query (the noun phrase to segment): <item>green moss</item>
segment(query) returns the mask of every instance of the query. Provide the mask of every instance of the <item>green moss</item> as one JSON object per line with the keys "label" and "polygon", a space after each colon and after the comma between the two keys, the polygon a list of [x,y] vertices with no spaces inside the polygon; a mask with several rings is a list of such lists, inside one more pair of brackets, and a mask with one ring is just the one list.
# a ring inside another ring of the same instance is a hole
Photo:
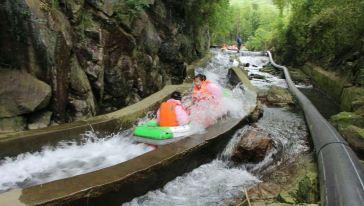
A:
{"label": "green moss", "polygon": [[316,86],[320,89],[324,91],[330,96],[338,100],[340,100],[341,95],[345,84],[345,81],[341,79],[330,76],[329,74],[322,71],[322,69],[318,68],[313,68],[311,77],[315,85]]}
{"label": "green moss", "polygon": [[282,203],[294,204],[296,203],[295,199],[292,194],[292,193],[288,191],[284,191],[282,192],[278,195],[277,200]]}
{"label": "green moss", "polygon": [[350,125],[354,125],[360,127],[364,127],[364,117],[360,115],[354,114],[356,113],[346,112],[342,112],[338,114],[331,117],[330,120],[333,124],[334,126],[340,130],[342,130],[346,128]]}
{"label": "green moss", "polygon": [[0,133],[5,133],[12,132],[23,131],[24,130],[26,126],[26,122],[25,118],[21,116],[17,116],[17,117],[4,118],[0,118]]}
{"label": "green moss", "polygon": [[298,185],[298,189],[295,194],[295,198],[296,202],[308,203],[312,203],[316,202],[318,198],[317,197],[318,192],[317,185],[317,174],[311,173],[309,172],[308,174],[301,179]]}
{"label": "green moss", "polygon": [[362,96],[360,97],[356,100],[351,103],[351,104],[353,111],[354,111],[359,114],[364,114],[364,112],[358,112],[356,111],[364,110],[364,96]]}
{"label": "green moss", "polygon": [[353,106],[352,104],[356,101],[360,100],[364,101],[363,96],[364,98],[364,88],[360,87],[350,87],[344,89],[341,98],[341,109],[344,111],[351,111],[353,110]]}
{"label": "green moss", "polygon": [[364,129],[353,125],[349,125],[349,126],[341,131],[342,134],[349,144],[358,155],[362,158],[364,157]]}
{"label": "green moss", "polygon": [[116,4],[115,2],[113,10],[116,18],[119,22],[128,25],[132,22],[134,18],[140,14],[143,10],[149,7],[151,3],[150,0],[126,0],[124,1],[118,1]]}

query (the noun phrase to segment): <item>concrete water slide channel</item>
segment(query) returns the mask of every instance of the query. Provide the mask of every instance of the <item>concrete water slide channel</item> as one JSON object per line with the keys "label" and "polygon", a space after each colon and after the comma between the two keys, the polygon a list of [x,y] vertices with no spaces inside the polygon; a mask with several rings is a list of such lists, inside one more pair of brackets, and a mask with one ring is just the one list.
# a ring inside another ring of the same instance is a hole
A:
{"label": "concrete water slide channel", "polygon": [[[232,118],[223,119],[213,126],[207,129],[206,133],[193,135],[177,142],[162,146],[157,149],[116,165],[92,172],[22,189],[16,189],[0,194],[0,205],[117,205],[130,200],[134,197],[144,194],[148,191],[159,188],[171,180],[213,159],[229,140],[237,129],[247,122],[247,116],[238,119]],[[46,144],[54,144],[65,138],[79,138],[81,134],[90,129],[90,124],[94,130],[108,133],[115,132],[121,128],[129,127],[135,119],[143,116],[149,111],[154,109],[175,90],[186,90],[191,87],[190,83],[180,85],[171,85],[136,104],[113,113],[100,116],[87,121],[79,122],[42,130],[0,136],[1,157],[8,156],[13,156],[23,152],[36,151]],[[232,69],[230,75],[235,82],[243,82],[247,88],[254,89],[245,74],[239,69]],[[248,115],[255,109],[255,105],[249,109]]]}

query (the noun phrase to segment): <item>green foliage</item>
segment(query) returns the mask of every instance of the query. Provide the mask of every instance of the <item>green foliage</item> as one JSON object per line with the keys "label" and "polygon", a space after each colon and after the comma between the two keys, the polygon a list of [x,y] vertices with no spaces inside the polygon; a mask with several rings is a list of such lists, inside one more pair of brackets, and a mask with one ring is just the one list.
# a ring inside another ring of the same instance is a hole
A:
{"label": "green foliage", "polygon": [[141,12],[145,9],[149,7],[150,3],[150,1],[148,0],[116,0],[114,3],[114,14],[116,18],[117,19],[122,22],[127,21],[131,22],[133,18],[134,18]]}
{"label": "green foliage", "polygon": [[364,2],[361,0],[322,0],[318,1],[310,0],[296,0],[290,2],[292,13],[287,29],[283,31],[275,37],[277,53],[282,53],[282,58],[286,63],[297,64],[302,64],[308,60],[318,62],[322,64],[329,65],[337,64],[340,58],[350,53],[355,53],[355,51],[360,51],[360,44],[364,30]]}
{"label": "green foliage", "polygon": [[59,9],[59,0],[50,0],[51,8],[54,9]]}
{"label": "green foliage", "polygon": [[226,43],[231,44],[235,43],[236,36],[238,35],[242,36],[245,46],[252,50],[265,50],[272,47],[272,39],[287,25],[287,16],[288,12],[283,9],[279,10],[270,0],[231,0],[228,8],[224,15],[220,15],[220,21],[224,22],[224,27],[218,25],[215,31],[211,31],[214,35],[212,39],[214,44],[219,44]]}
{"label": "green foliage", "polygon": [[79,20],[78,30],[79,29],[81,37],[81,39],[84,39],[85,37],[85,30],[88,28],[92,27],[93,23],[92,17],[90,13],[85,10],[84,9],[80,15]]}

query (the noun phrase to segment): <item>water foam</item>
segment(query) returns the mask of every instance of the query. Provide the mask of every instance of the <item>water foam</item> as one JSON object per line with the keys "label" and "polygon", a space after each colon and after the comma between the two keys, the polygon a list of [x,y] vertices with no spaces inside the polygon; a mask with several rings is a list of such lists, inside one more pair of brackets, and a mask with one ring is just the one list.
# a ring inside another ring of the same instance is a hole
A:
{"label": "water foam", "polygon": [[[270,108],[264,107],[264,117],[258,121],[257,125],[262,131],[271,135],[272,139],[276,142],[280,142],[283,148],[283,157],[278,160],[273,158],[277,151],[272,150],[266,155],[265,159],[257,164],[247,164],[237,165],[232,163],[230,159],[243,135],[247,131],[248,127],[246,126],[237,131],[220,155],[213,162],[200,166],[191,172],[176,178],[168,183],[161,189],[149,192],[143,196],[135,198],[130,202],[123,205],[127,206],[148,205],[229,205],[237,197],[242,197],[244,190],[253,186],[260,182],[258,178],[252,175],[250,171],[259,176],[262,170],[268,170],[273,169],[283,161],[293,161],[296,157],[309,149],[306,140],[308,133],[302,116],[291,112],[282,108]],[[226,74],[226,67],[214,68],[211,65],[211,70],[204,71],[210,80],[221,85],[222,79],[218,76]],[[237,93],[235,98],[242,100],[243,106],[248,107],[254,101],[248,90],[239,89],[239,85],[232,91]],[[241,101],[237,104],[227,99],[226,107],[230,109],[235,105],[243,111],[247,109],[241,109]],[[254,57],[250,63],[261,62],[261,66],[267,63],[265,58]],[[214,59],[219,59],[224,65],[227,61],[221,53]],[[233,109],[232,111],[239,113]]]}
{"label": "water foam", "polygon": [[191,120],[192,128],[199,132],[203,132],[206,127],[214,124],[221,118],[227,117],[234,118],[241,118],[245,116],[250,112],[251,108],[255,106],[256,102],[255,93],[246,88],[241,83],[233,88],[230,88],[228,77],[228,70],[232,67],[236,66],[237,61],[230,61],[230,55],[217,52],[213,50],[214,56],[205,68],[198,68],[195,73],[200,73],[205,74],[208,80],[220,88],[224,93],[223,97],[219,101],[213,100],[200,102],[190,107],[191,111]]}
{"label": "water foam", "polygon": [[229,161],[234,149],[241,138],[241,134],[245,132],[247,128],[244,128],[235,133],[235,134],[219,157],[211,162],[212,163],[205,164],[182,176],[176,178],[168,183],[161,189],[149,192],[143,196],[135,198],[130,202],[123,204],[123,206],[130,206],[153,205],[157,206],[162,205],[192,205],[196,206],[211,205],[228,205],[235,197],[244,195],[244,191],[261,181],[243,168],[239,167],[231,167]]}
{"label": "water foam", "polygon": [[44,183],[85,173],[90,172],[120,163],[133,158],[149,151],[153,150],[153,148],[144,144],[136,144],[129,138],[125,137],[127,133],[121,133],[104,138],[97,138],[95,133],[89,132],[83,143],[79,144],[73,141],[69,142],[62,142],[56,147],[44,147],[41,152],[19,154],[17,157],[11,158],[7,157],[0,162],[0,191],[4,191],[15,188],[21,188]]}

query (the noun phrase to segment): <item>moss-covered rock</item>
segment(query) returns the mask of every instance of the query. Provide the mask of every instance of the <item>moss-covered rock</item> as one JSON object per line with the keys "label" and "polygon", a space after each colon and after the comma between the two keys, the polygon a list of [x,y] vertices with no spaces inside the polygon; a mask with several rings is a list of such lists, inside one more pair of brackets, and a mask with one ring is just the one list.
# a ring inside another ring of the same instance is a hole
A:
{"label": "moss-covered rock", "polygon": [[344,88],[341,97],[341,109],[344,111],[353,111],[354,107],[353,109],[354,104],[356,108],[361,104],[359,103],[364,101],[363,96],[364,98],[364,88],[360,87],[350,87],[348,88]]}
{"label": "moss-covered rock", "polygon": [[294,196],[289,192],[288,191],[284,191],[280,193],[277,198],[277,201],[282,202],[280,203],[294,204],[296,203]]}
{"label": "moss-covered rock", "polygon": [[331,117],[330,120],[333,125],[340,131],[346,128],[350,125],[354,125],[360,127],[364,127],[364,116],[358,115],[354,113],[348,112],[342,112],[338,114]]}
{"label": "moss-covered rock", "polygon": [[17,117],[4,118],[0,118],[0,133],[16,132],[25,130],[26,126],[26,122],[25,118],[21,116],[17,116]]}
{"label": "moss-covered rock", "polygon": [[268,92],[267,99],[268,103],[272,104],[273,105],[281,105],[294,104],[294,101],[292,96],[287,89],[276,86],[272,86],[269,90]]}
{"label": "moss-covered rock", "polygon": [[355,113],[360,114],[364,114],[364,112],[360,112],[363,111],[364,111],[364,96],[362,96],[360,97],[351,103],[352,108]]}
{"label": "moss-covered rock", "polygon": [[283,71],[279,69],[277,69],[270,64],[267,65],[260,69],[261,72],[263,72],[271,74],[277,76],[284,77]]}
{"label": "moss-covered rock", "polygon": [[318,66],[311,64],[307,64],[303,67],[303,71],[310,76],[312,80],[314,85],[326,93],[330,96],[336,99],[340,102],[341,95],[344,87],[348,84],[346,80],[346,79],[340,77],[339,75],[332,72],[329,72]]}
{"label": "moss-covered rock", "polygon": [[298,186],[297,190],[294,195],[296,202],[305,203],[314,203],[318,201],[318,195],[319,191],[318,190],[317,173],[316,172],[312,172],[310,171],[303,177],[301,179],[298,184]]}
{"label": "moss-covered rock", "polygon": [[297,83],[309,84],[310,82],[310,77],[303,72],[302,70],[294,68],[289,68],[289,72],[293,81]]}
{"label": "moss-covered rock", "polygon": [[354,150],[356,152],[361,156],[363,157],[364,155],[364,129],[353,125],[349,125],[348,127],[344,128],[341,132],[343,136],[349,144]]}

